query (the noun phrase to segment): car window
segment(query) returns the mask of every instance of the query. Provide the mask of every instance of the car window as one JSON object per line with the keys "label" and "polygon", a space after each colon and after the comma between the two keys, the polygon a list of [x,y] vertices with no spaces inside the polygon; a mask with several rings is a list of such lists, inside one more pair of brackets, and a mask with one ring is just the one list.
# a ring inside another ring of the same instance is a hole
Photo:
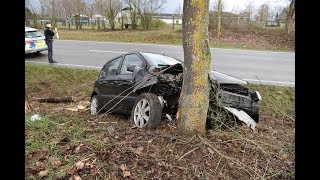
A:
{"label": "car window", "polygon": [[43,37],[44,36],[41,32],[37,31],[29,31],[25,32],[25,38],[32,38]]}
{"label": "car window", "polygon": [[100,74],[100,77],[106,77],[113,76],[119,74],[118,70],[120,62],[121,62],[122,57],[120,57],[116,59],[111,61],[108,63],[106,65],[103,69]]}
{"label": "car window", "polygon": [[126,55],[124,59],[120,74],[130,74],[133,72],[127,71],[127,69],[128,67],[138,65],[136,66],[142,67],[143,63],[143,61],[138,55],[134,54],[128,54],[130,55]]}

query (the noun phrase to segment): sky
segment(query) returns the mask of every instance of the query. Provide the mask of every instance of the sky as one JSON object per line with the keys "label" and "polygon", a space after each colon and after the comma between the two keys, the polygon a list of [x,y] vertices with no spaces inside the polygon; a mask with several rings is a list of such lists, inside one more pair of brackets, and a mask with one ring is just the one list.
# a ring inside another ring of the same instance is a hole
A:
{"label": "sky", "polygon": [[[243,10],[244,10],[250,0],[221,0],[223,1],[225,5],[225,10],[223,11],[230,12],[234,9]],[[256,8],[258,8],[261,4],[265,3],[269,4],[271,8],[275,7],[276,6],[283,6],[283,7],[287,6],[290,2],[289,0],[251,0]],[[167,0],[167,4],[166,2],[164,9],[163,7],[163,13],[176,13],[177,10],[180,4],[181,10],[182,12],[183,7],[183,0]],[[210,0],[210,4],[209,8],[212,8],[214,2],[217,2],[217,0]]]}

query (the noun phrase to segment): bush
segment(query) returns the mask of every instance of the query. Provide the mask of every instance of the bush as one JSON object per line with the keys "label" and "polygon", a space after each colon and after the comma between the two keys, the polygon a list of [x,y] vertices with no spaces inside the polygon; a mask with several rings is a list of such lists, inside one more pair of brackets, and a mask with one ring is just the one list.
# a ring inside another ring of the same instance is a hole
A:
{"label": "bush", "polygon": [[169,25],[162,21],[157,19],[152,19],[150,24],[150,28],[153,29],[159,29],[168,28]]}

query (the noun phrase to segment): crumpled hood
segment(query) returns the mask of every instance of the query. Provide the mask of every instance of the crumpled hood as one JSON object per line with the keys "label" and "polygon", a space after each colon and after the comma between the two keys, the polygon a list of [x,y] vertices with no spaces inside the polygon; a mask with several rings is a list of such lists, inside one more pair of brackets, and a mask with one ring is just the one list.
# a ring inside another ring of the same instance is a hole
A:
{"label": "crumpled hood", "polygon": [[212,81],[216,81],[220,84],[248,84],[248,82],[244,80],[231,76],[226,74],[214,71],[212,71],[209,73],[209,77]]}

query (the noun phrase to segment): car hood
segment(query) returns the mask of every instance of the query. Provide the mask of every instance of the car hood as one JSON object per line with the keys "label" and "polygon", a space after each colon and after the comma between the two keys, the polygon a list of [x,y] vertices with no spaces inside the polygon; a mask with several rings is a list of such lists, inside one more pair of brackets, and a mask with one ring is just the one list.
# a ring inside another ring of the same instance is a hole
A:
{"label": "car hood", "polygon": [[218,82],[220,84],[248,84],[248,82],[244,80],[231,76],[226,74],[215,71],[211,71],[209,74],[209,76],[210,80]]}

